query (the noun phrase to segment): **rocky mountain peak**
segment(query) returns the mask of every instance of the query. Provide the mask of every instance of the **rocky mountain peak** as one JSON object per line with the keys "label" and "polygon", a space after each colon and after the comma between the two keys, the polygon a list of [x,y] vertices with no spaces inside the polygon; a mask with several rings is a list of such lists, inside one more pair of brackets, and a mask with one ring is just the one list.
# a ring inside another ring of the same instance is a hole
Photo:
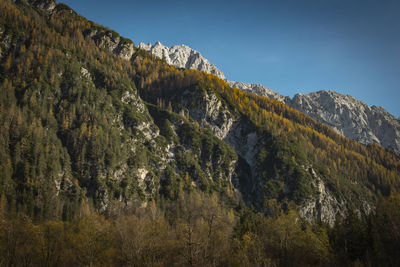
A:
{"label": "rocky mountain peak", "polygon": [[373,143],[377,143],[390,149],[398,153],[400,152],[400,121],[394,116],[381,107],[375,106],[370,106],[363,102],[349,95],[339,93],[332,91],[325,90],[306,94],[296,94],[293,98],[286,101],[286,104],[301,111],[317,120],[330,126],[343,135],[364,144]]}
{"label": "rocky mountain peak", "polygon": [[154,45],[141,43],[139,45],[140,48],[145,50],[162,59],[163,59],[169,64],[179,68],[195,69],[216,75],[217,76],[222,79],[226,79],[222,71],[218,69],[215,65],[211,63],[206,59],[197,51],[185,45],[177,45],[170,47],[165,46],[160,42],[156,42]]}

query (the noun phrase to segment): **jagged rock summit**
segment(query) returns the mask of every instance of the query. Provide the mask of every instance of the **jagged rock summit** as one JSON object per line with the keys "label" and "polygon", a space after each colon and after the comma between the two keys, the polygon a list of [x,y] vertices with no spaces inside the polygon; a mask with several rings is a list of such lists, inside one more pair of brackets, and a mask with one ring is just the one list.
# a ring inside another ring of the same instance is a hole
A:
{"label": "jagged rock summit", "polygon": [[286,104],[301,111],[302,112],[309,115],[315,119],[330,126],[343,135],[347,137],[358,141],[363,144],[377,143],[398,153],[400,152],[400,120],[381,107],[375,106],[370,106],[363,102],[349,95],[342,94],[332,91],[324,90],[307,94],[297,94],[291,99],[287,99]]}
{"label": "jagged rock summit", "polygon": [[139,47],[166,61],[169,64],[179,68],[195,69],[216,75],[220,78],[225,80],[225,77],[222,71],[218,69],[215,65],[211,63],[206,59],[197,51],[185,45],[178,45],[170,47],[164,46],[161,42],[156,42],[154,45],[141,43],[140,42]]}

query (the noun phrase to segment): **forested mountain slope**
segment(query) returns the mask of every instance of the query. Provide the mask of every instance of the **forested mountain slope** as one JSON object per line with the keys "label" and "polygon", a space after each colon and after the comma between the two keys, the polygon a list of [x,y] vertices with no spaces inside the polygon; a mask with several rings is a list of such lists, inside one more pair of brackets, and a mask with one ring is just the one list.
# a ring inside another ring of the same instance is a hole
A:
{"label": "forested mountain slope", "polygon": [[[2,107],[4,162],[3,192],[16,195],[16,205],[33,205],[25,208],[34,213],[44,212],[48,205],[55,205],[57,200],[77,203],[86,196],[93,200],[97,208],[104,209],[114,198],[127,203],[135,199],[145,200],[165,191],[164,185],[176,185],[187,176],[202,190],[226,190],[233,186],[242,193],[247,204],[268,212],[270,199],[282,204],[293,201],[300,206],[303,216],[333,222],[336,215],[351,207],[368,215],[376,195],[389,195],[397,192],[399,184],[399,159],[378,146],[364,146],[336,134],[328,128],[277,101],[233,89],[217,77],[194,70],[179,70],[134,47],[132,42],[103,27],[86,20],[61,3],[51,10],[37,13],[23,3],[16,9],[4,2],[10,9],[2,19],[3,62],[2,69]],[[65,205],[59,204],[58,210],[65,209]]]}
{"label": "forested mountain slope", "polygon": [[[134,46],[133,42],[120,36],[115,32],[87,20],[63,4],[51,5],[52,1],[0,1],[1,84],[0,105],[1,141],[0,220],[5,229],[32,229],[29,219],[8,215],[23,213],[46,229],[62,228],[66,238],[60,246],[82,252],[82,257],[70,257],[65,253],[65,264],[91,265],[102,258],[116,260],[117,255],[126,255],[118,260],[123,264],[142,261],[144,265],[154,265],[161,260],[166,265],[238,265],[245,260],[247,265],[272,263],[286,265],[297,260],[306,264],[322,264],[331,260],[326,229],[313,223],[320,222],[334,226],[336,219],[350,218],[355,221],[372,216],[378,199],[399,195],[400,158],[377,145],[365,146],[339,135],[330,128],[280,102],[235,89],[216,76],[195,70],[178,69]],[[293,247],[279,247],[280,225],[293,230]],[[97,235],[89,233],[98,233],[99,254],[84,252],[79,237],[88,242]],[[144,246],[150,254],[132,254],[135,248],[120,247],[116,244]],[[141,232],[150,243],[122,239],[126,236],[136,237]],[[19,257],[10,252],[5,260],[10,265]],[[44,224],[51,220],[63,220],[59,226]],[[155,243],[171,242],[157,252]],[[21,236],[42,236],[42,232],[27,234],[21,230]],[[247,245],[260,248],[263,252],[243,248]],[[147,230],[130,230],[129,225],[135,225]],[[9,247],[8,239],[2,237],[3,248]],[[350,262],[362,257],[355,253],[355,258],[344,258]],[[332,240],[332,246],[343,241],[337,233],[338,241]],[[276,250],[263,254],[268,245]],[[298,221],[297,214],[311,222]],[[254,253],[262,253],[261,259],[250,255]],[[162,232],[157,240],[151,233]],[[315,248],[306,247],[310,239]],[[27,253],[38,257],[31,248]],[[99,255],[94,260],[86,255]],[[134,217],[119,217],[126,213]]]}

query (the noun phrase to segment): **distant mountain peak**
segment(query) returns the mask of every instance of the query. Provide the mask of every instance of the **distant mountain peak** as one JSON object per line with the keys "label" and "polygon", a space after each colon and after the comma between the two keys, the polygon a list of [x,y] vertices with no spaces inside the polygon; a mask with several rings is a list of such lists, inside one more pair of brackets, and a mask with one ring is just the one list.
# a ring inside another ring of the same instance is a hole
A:
{"label": "distant mountain peak", "polygon": [[398,153],[400,152],[400,120],[381,107],[375,106],[371,106],[349,95],[327,90],[323,90],[306,94],[296,94],[293,98],[286,101],[286,104],[312,117],[317,120],[330,126],[340,133],[347,137],[358,141],[364,144],[377,143]]}
{"label": "distant mountain peak", "polygon": [[225,80],[225,77],[222,71],[218,69],[215,65],[211,63],[205,58],[197,51],[183,44],[170,47],[164,46],[161,42],[157,41],[154,45],[150,44],[140,43],[139,47],[166,61],[169,64],[179,68],[195,69],[218,76],[220,78]]}

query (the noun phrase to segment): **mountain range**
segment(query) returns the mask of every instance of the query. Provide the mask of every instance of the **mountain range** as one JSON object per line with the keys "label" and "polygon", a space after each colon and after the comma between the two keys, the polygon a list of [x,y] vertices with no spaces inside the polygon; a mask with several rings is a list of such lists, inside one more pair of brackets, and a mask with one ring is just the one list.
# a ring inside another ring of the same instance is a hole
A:
{"label": "mountain range", "polygon": [[[349,95],[344,95],[337,92],[323,90],[306,94],[297,94],[292,98],[280,94],[260,84],[252,84],[234,81],[228,81],[229,85],[237,88],[246,92],[250,92],[283,102],[287,105],[294,108],[331,127],[339,133],[347,137],[355,140],[363,144],[376,143],[381,145],[396,153],[400,153],[400,120],[381,107],[375,106],[370,106],[355,98]],[[180,68],[195,69],[216,75],[222,79],[225,79],[223,72],[200,55],[200,53],[184,45],[180,45],[169,48],[158,42],[154,45],[148,44],[149,45],[140,44],[139,47],[168,62],[167,63]]]}

